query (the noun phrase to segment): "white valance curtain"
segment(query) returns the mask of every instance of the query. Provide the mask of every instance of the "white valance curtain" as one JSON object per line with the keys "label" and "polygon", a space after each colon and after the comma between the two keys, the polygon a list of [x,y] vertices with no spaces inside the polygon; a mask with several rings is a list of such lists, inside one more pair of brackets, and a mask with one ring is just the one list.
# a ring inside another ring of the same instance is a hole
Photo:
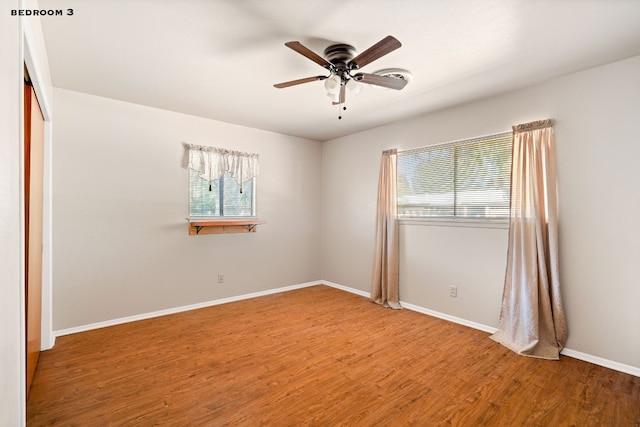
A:
{"label": "white valance curtain", "polygon": [[491,338],[522,355],[548,359],[557,359],[567,339],[567,329],[560,290],[558,263],[558,229],[554,143],[554,134],[551,120],[542,120],[513,127],[513,142],[509,239],[506,274],[498,330]]}
{"label": "white valance curtain", "polygon": [[259,175],[259,154],[247,153],[225,149],[191,144],[184,144],[187,151],[186,162],[186,166],[198,172],[199,176],[209,182],[215,181],[228,172],[239,185],[242,193],[242,184],[250,180]]}

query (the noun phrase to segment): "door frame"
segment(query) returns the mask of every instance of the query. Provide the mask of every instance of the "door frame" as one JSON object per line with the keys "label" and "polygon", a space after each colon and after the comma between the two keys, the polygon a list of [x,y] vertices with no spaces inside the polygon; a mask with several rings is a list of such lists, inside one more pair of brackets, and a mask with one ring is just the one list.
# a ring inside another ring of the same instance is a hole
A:
{"label": "door frame", "polygon": [[[26,67],[44,118],[44,154],[43,187],[43,242],[42,265],[42,307],[41,330],[41,350],[47,350],[53,347],[55,340],[52,331],[52,219],[52,126],[51,89],[48,66],[42,35],[35,31],[29,19],[20,19],[21,39],[20,54],[21,66],[19,86],[23,94],[24,68]],[[24,210],[25,202],[24,198],[25,178],[24,161],[25,157],[24,148],[25,137],[24,128],[24,100],[21,94],[20,99],[20,181],[21,201],[20,205],[21,225],[21,298],[20,304],[21,320],[21,342],[26,343],[25,315],[25,248],[26,244],[24,240],[25,232]],[[21,348],[21,395],[26,396],[26,344]],[[36,34],[42,41],[40,48],[36,42]]]}

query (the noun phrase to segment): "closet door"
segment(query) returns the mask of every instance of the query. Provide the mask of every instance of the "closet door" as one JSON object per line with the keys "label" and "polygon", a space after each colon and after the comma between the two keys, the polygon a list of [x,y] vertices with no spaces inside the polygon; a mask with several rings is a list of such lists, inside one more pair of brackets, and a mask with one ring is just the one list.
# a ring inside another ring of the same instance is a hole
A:
{"label": "closet door", "polygon": [[43,205],[43,169],[44,147],[44,119],[32,86],[25,84],[24,91],[24,105],[25,109],[24,120],[25,125],[24,170],[25,255],[26,349],[26,368],[27,398],[36,368],[41,348],[41,313],[42,295]]}

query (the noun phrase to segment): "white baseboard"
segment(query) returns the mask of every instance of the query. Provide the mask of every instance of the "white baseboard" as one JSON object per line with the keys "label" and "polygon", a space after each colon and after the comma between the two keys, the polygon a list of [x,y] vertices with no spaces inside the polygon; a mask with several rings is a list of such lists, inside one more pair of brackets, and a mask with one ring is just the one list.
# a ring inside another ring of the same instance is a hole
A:
{"label": "white baseboard", "polygon": [[[470,321],[443,313],[428,309],[412,304],[406,302],[400,301],[400,303],[404,308],[434,317],[449,321],[480,330],[491,333],[495,333],[496,329],[485,325]],[[321,281],[322,283],[334,288],[353,293],[365,297],[370,298],[370,293],[328,281]]]}
{"label": "white baseboard", "polygon": [[368,298],[370,298],[370,292],[363,291],[353,288],[342,285],[332,282],[324,280],[323,280],[319,282],[321,283],[331,287],[341,290],[359,295]]}
{"label": "white baseboard", "polygon": [[227,303],[269,295],[322,284],[322,281],[310,282],[246,294],[215,300],[151,312],[100,322],[54,331],[53,332],[54,339],[57,337],[116,325],[168,315]]}
{"label": "white baseboard", "polygon": [[563,355],[588,362],[597,365],[621,372],[640,377],[640,367],[636,367],[624,364],[595,356],[566,348],[564,348],[561,353]]}
{"label": "white baseboard", "polygon": [[[635,367],[570,349],[564,348],[561,353],[562,355],[584,361],[610,369],[640,377],[640,367]],[[434,317],[460,324],[469,327],[493,334],[497,329],[489,326],[439,312],[405,302],[399,301],[404,308]],[[320,282],[337,289],[357,294],[366,297],[370,297],[370,293],[338,284],[326,281],[320,281]]]}
{"label": "white baseboard", "polygon": [[406,302],[400,301],[401,305],[407,309],[455,323],[492,334],[497,330],[496,328],[461,318],[436,311],[412,304]]}
{"label": "white baseboard", "polygon": [[[309,287],[322,284],[347,292],[369,298],[371,293],[325,280],[316,281],[247,294],[184,306],[116,319],[84,325],[76,327],[53,331],[52,348],[56,337],[112,326],[125,323],[153,318],[176,313],[233,302],[248,299]],[[560,354],[621,372],[640,377],[640,367],[635,367],[566,348]],[[496,328],[485,325],[401,301],[401,305],[407,309],[469,327],[489,333],[494,333]]]}

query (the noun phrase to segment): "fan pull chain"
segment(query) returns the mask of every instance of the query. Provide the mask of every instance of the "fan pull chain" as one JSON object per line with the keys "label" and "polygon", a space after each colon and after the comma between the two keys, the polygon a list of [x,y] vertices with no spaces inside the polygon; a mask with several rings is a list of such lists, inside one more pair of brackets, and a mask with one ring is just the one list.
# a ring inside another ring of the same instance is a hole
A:
{"label": "fan pull chain", "polygon": [[338,104],[339,112],[338,119],[340,120],[342,119],[341,110],[344,111],[346,111],[347,108],[345,104],[347,103],[341,103],[343,104]]}

